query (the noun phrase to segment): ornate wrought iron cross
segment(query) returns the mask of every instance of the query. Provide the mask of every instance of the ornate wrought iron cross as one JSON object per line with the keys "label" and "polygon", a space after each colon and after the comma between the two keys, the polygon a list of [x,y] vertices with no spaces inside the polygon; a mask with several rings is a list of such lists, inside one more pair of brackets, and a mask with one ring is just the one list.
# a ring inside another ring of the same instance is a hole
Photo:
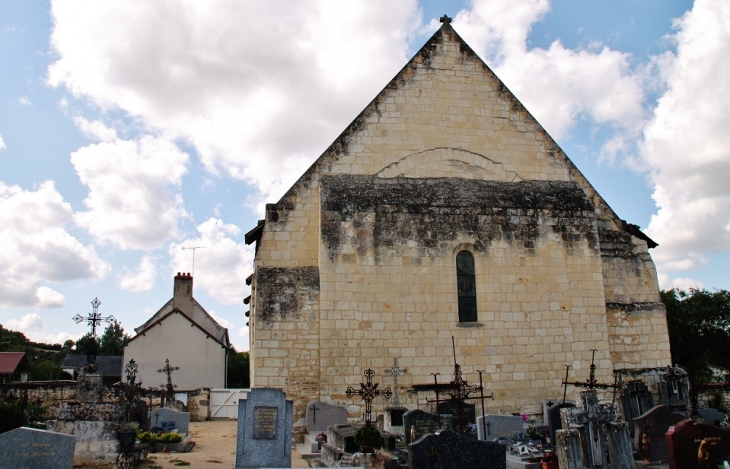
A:
{"label": "ornate wrought iron cross", "polygon": [[166,359],[166,366],[163,368],[156,371],[159,373],[163,373],[167,375],[167,379],[166,398],[169,403],[174,399],[174,387],[172,383],[171,376],[173,371],[176,371],[180,369],[179,367],[174,367],[170,366],[169,359]]}
{"label": "ornate wrought iron cross", "polygon": [[[374,370],[368,368],[363,374],[366,378],[366,383],[360,383],[360,389],[356,391],[356,390],[349,386],[346,391],[348,398],[352,398],[356,394],[360,395],[365,402],[365,422],[367,426],[370,426],[372,422],[372,400],[380,395],[380,391],[378,388],[379,383],[372,383],[372,378],[375,374]],[[387,398],[391,398],[392,393],[389,387],[383,390],[383,395]]]}
{"label": "ornate wrought iron cross", "polygon": [[96,297],[91,303],[93,308],[93,312],[84,317],[78,314],[72,318],[77,324],[86,321],[89,326],[91,326],[91,342],[90,346],[87,350],[87,362],[84,368],[87,371],[97,371],[96,358],[97,354],[96,333],[97,325],[104,321],[104,322],[111,323],[115,318],[111,315],[105,318],[97,311],[101,303]]}
{"label": "ornate wrought iron cross", "polygon": [[393,407],[400,407],[399,395],[398,376],[407,373],[407,369],[399,368],[398,363],[398,359],[394,357],[393,362],[394,364],[392,368],[386,369],[386,372],[392,375],[394,380],[394,398]]}

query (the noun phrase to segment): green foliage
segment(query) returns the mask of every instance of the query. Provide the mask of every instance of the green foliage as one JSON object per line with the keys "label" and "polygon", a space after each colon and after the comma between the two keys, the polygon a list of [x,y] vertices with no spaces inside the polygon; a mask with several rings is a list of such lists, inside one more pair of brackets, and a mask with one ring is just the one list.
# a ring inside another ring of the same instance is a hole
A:
{"label": "green foliage", "polygon": [[0,398],[0,434],[23,426],[25,423],[25,419],[21,407],[15,403],[7,402]]}
{"label": "green foliage", "polygon": [[237,352],[232,346],[228,353],[227,384],[227,388],[250,388],[249,356],[249,352]]}
{"label": "green foliage", "polygon": [[159,436],[159,441],[166,444],[173,443],[177,443],[182,441],[183,439],[183,435],[179,433],[175,432],[170,432],[168,433],[163,433],[163,434]]}
{"label": "green foliage", "polygon": [[370,425],[366,425],[359,428],[355,433],[354,437],[354,441],[358,448],[363,449],[363,445],[366,441],[367,436],[370,436],[370,442],[375,449],[381,448],[382,444],[382,437],[380,432],[376,426]]}
{"label": "green foliage", "polygon": [[662,300],[666,306],[672,361],[686,369],[691,385],[701,385],[709,382],[712,376],[711,365],[730,369],[730,292],[722,290],[712,292],[702,289],[691,289],[687,292],[677,289],[660,292]]}
{"label": "green foliage", "polygon": [[137,441],[143,443],[154,444],[159,442],[159,438],[157,434],[146,431],[137,431]]}
{"label": "green foliage", "polygon": [[48,407],[37,403],[30,403],[25,410],[25,425],[32,428],[42,429],[46,430],[46,422],[49,420]]}
{"label": "green foliage", "polygon": [[98,355],[109,356],[116,356],[123,355],[123,348],[127,343],[131,337],[125,333],[124,329],[118,321],[113,320],[105,329],[99,343]]}
{"label": "green foliage", "polygon": [[84,354],[84,355],[88,354],[94,344],[94,341],[92,337],[90,331],[79,338],[75,343],[75,350],[77,354]]}

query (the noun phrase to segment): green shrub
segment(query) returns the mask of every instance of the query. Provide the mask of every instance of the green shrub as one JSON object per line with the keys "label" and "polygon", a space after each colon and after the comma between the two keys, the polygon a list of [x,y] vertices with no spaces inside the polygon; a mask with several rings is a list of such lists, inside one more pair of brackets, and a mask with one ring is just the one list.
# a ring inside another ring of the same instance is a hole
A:
{"label": "green shrub", "polygon": [[137,431],[137,441],[143,443],[154,444],[159,442],[159,437],[154,433],[147,431]]}
{"label": "green shrub", "polygon": [[370,435],[370,441],[374,449],[381,448],[382,444],[382,439],[381,434],[377,427],[371,425],[367,425],[359,428],[355,433],[354,441],[358,448],[363,449],[363,445],[366,440],[366,435]]}
{"label": "green shrub", "polygon": [[180,442],[184,439],[183,438],[182,434],[174,432],[169,432],[171,433],[165,433],[161,435],[160,434],[159,441],[162,443],[176,443]]}
{"label": "green shrub", "polygon": [[46,429],[46,423],[48,419],[48,407],[43,405],[34,403],[30,403],[26,408],[25,413],[25,417],[26,425],[31,428]]}

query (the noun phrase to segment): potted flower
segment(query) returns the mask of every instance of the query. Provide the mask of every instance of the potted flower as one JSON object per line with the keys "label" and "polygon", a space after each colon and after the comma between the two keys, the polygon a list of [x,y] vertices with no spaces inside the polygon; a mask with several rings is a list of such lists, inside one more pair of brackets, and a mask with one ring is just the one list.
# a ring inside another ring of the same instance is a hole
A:
{"label": "potted flower", "polygon": [[543,456],[541,460],[542,469],[558,469],[559,467],[558,459],[557,454],[553,451],[549,451],[551,452],[546,452]]}
{"label": "potted flower", "polygon": [[123,423],[121,427],[117,433],[117,438],[119,442],[120,446],[119,452],[123,453],[130,453],[134,452],[135,443],[137,438],[138,422],[127,422]]}

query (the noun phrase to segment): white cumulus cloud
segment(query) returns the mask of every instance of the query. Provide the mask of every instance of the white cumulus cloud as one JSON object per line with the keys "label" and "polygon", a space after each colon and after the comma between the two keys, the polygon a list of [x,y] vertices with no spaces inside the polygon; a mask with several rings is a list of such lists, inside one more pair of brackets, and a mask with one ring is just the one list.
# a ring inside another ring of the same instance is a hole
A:
{"label": "white cumulus cloud", "polygon": [[253,257],[253,250],[238,239],[241,233],[239,228],[234,225],[224,223],[221,219],[211,218],[197,227],[200,237],[188,239],[181,243],[171,243],[169,250],[172,260],[171,266],[173,272],[188,272],[192,271],[193,251],[182,249],[183,247],[200,246],[204,248],[194,250],[195,256],[194,281],[196,289],[201,288],[205,289],[209,295],[224,304],[240,304],[244,297],[248,295],[248,288],[245,284],[245,279],[252,273]]}
{"label": "white cumulus cloud", "polygon": [[[644,131],[641,155],[650,170],[650,178],[655,188],[653,197],[659,209],[651,220],[647,233],[661,245],[652,253],[660,269],[668,273],[675,273],[706,265],[710,254],[730,250],[730,193],[727,182],[730,178],[730,141],[727,136],[730,125],[730,30],[730,4],[722,0],[697,0],[692,10],[677,22],[677,55],[662,58],[666,91],[661,97],[650,121]],[[682,277],[675,280],[674,284],[687,284],[688,278]]]}
{"label": "white cumulus cloud", "polygon": [[51,333],[46,332],[45,324],[40,315],[36,313],[29,313],[18,319],[12,319],[5,322],[8,329],[19,331],[32,341],[51,344],[61,344],[69,339],[73,340],[77,337],[67,332]]}
{"label": "white cumulus cloud", "polygon": [[100,279],[108,272],[109,266],[98,257],[93,247],[84,245],[66,231],[66,225],[72,223],[72,210],[55,188],[53,182],[47,180],[34,191],[26,191],[17,186],[9,186],[0,181],[0,243],[0,270],[3,274],[0,278],[0,307],[55,307],[63,305],[64,298],[62,294],[52,289],[49,284],[79,279]]}
{"label": "white cumulus cloud", "polygon": [[104,142],[109,142],[117,139],[117,134],[115,129],[108,127],[102,122],[99,120],[95,120],[91,121],[81,116],[74,116],[74,122],[79,129],[87,136],[96,140]]}
{"label": "white cumulus cloud", "polygon": [[159,246],[169,239],[177,235],[178,218],[185,214],[182,204],[182,196],[177,191],[186,172],[187,154],[181,151],[171,142],[146,135],[137,141],[119,140],[86,146],[71,154],[71,160],[82,183],[88,187],[89,193],[84,202],[88,210],[75,215],[78,224],[84,227],[100,242],[109,242],[124,249],[151,249]]}
{"label": "white cumulus cloud", "polygon": [[2,135],[0,135],[0,151],[8,149],[2,137]]}
{"label": "white cumulus cloud", "polygon": [[141,259],[140,263],[135,271],[125,271],[122,275],[118,275],[120,288],[134,292],[139,292],[148,291],[154,287],[155,283],[157,270],[154,260],[151,256],[145,256]]}
{"label": "white cumulus cloud", "polygon": [[215,173],[221,172],[254,184],[267,200],[282,194],[387,82],[407,61],[408,39],[419,29],[420,15],[416,0],[393,1],[379,0],[340,1],[319,0],[248,2],[177,0],[145,2],[77,0],[52,2],[53,29],[51,42],[59,58],[49,69],[49,83],[68,88],[74,95],[106,110],[121,109],[151,129],[161,131],[171,138],[182,138],[194,146],[208,170]]}

